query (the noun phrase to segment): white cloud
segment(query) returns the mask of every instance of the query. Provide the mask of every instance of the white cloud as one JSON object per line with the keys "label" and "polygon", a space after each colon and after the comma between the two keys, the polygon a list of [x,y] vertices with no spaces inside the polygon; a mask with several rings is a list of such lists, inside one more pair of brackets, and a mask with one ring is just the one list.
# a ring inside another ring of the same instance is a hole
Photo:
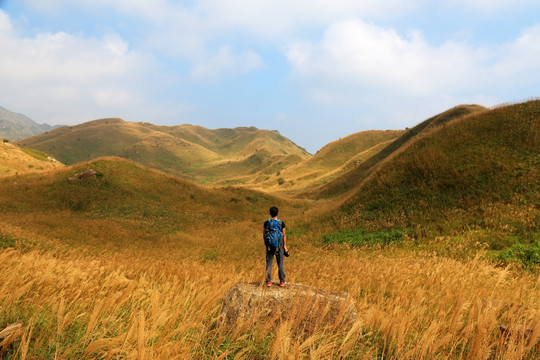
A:
{"label": "white cloud", "polygon": [[[511,86],[527,84],[540,84],[540,25],[535,26],[524,30],[518,39],[513,42],[503,45],[497,48],[496,57],[501,60],[495,62],[493,66],[493,71],[499,79],[507,80],[507,84]],[[539,94],[530,94],[534,96]]]}
{"label": "white cloud", "polygon": [[[325,32],[320,41],[303,41],[290,44],[286,52],[287,57],[293,69],[293,75],[298,82],[305,84],[308,93],[317,101],[322,101],[326,103],[338,102],[354,93],[356,97],[365,92],[383,92],[387,95],[406,97],[430,96],[434,94],[479,94],[492,92],[492,87],[507,83],[511,86],[521,85],[523,81],[536,82],[540,81],[540,72],[536,71],[540,65],[540,27],[528,29],[515,42],[497,47],[474,48],[464,43],[449,41],[440,46],[430,46],[419,33],[413,33],[406,36],[398,34],[394,29],[379,27],[359,20],[338,22],[331,25]],[[521,80],[519,75],[526,75]]]}
{"label": "white cloud", "polygon": [[[150,72],[154,65],[150,58],[142,54],[130,51],[127,42],[115,34],[107,35],[100,39],[79,37],[62,32],[52,33],[40,33],[33,37],[20,37],[16,35],[9,17],[0,10],[0,42],[2,49],[0,53],[0,97],[5,106],[13,106],[13,110],[24,109],[27,114],[53,122],[69,122],[69,117],[77,117],[70,121],[77,121],[87,108],[89,113],[106,113],[105,109],[120,113],[118,106],[140,105],[143,78]],[[56,119],[50,115],[56,113]]]}
{"label": "white cloud", "polygon": [[256,69],[262,68],[265,65],[259,55],[252,51],[247,51],[237,54],[229,47],[221,47],[215,56],[205,61],[201,61],[193,67],[191,74],[193,79],[207,81],[215,80],[224,77],[238,75],[246,73]]}
{"label": "white cloud", "polygon": [[61,13],[74,6],[85,9],[116,11],[129,17],[145,20],[148,28],[148,43],[153,44],[165,53],[187,56],[194,50],[198,57],[211,40],[239,31],[243,34],[256,38],[279,43],[305,30],[325,28],[329,23],[353,17],[376,19],[397,17],[418,8],[425,0],[335,0],[331,2],[324,0],[196,0],[188,3],[169,0],[60,0],[26,0],[33,7],[44,11]]}
{"label": "white cloud", "polygon": [[390,18],[405,13],[418,6],[423,0],[366,0],[362,1],[352,0],[335,0],[331,2],[324,0],[261,0],[257,1],[235,0],[205,0],[196,2],[194,8],[196,12],[202,14],[220,29],[239,28],[267,39],[282,39],[287,36],[298,33],[301,29],[324,27],[331,22],[358,16],[364,18]]}
{"label": "white cloud", "polygon": [[101,89],[97,88],[93,91],[93,96],[95,104],[100,107],[104,107],[120,105],[126,105],[133,104],[134,100],[132,94],[124,89],[114,88],[105,88]]}
{"label": "white cloud", "polygon": [[127,49],[127,44],[117,36],[111,35],[101,39],[89,39],[79,38],[65,33],[64,32],[39,34],[34,38],[26,38],[4,37],[3,45],[3,53],[0,57],[3,65],[0,74],[4,78],[10,78],[22,81],[34,81],[44,79],[60,81],[64,80],[71,81],[83,81],[93,82],[97,78],[111,77],[125,75],[129,67],[138,61]]}

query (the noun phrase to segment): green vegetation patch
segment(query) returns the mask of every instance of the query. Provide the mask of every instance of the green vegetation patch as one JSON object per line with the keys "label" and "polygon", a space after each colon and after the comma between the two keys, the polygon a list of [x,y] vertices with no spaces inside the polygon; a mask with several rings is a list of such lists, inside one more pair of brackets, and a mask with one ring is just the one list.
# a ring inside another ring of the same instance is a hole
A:
{"label": "green vegetation patch", "polygon": [[326,234],[322,238],[322,242],[325,244],[341,244],[346,243],[353,246],[385,246],[401,242],[405,234],[405,232],[401,230],[386,230],[374,232],[370,232],[365,229],[354,229],[350,230],[347,230]]}
{"label": "green vegetation patch", "polygon": [[16,243],[17,240],[14,237],[0,233],[0,249],[5,248],[15,247]]}
{"label": "green vegetation patch", "polygon": [[20,147],[21,150],[33,157],[39,160],[46,161],[50,160],[47,158],[50,156],[45,153],[37,150],[36,150],[28,148],[22,147]]}
{"label": "green vegetation patch", "polygon": [[521,265],[526,268],[531,269],[540,266],[540,242],[536,241],[536,242],[527,245],[519,243],[513,245],[506,250],[501,252],[498,256],[498,260],[505,264],[516,263]]}

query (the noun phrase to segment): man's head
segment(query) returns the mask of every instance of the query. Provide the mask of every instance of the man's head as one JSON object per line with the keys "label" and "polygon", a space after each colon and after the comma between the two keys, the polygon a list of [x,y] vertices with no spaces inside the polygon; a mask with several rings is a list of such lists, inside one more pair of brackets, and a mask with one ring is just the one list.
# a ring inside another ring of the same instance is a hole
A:
{"label": "man's head", "polygon": [[279,211],[277,207],[273,206],[269,209],[269,212],[271,216],[271,217],[275,217],[277,216]]}

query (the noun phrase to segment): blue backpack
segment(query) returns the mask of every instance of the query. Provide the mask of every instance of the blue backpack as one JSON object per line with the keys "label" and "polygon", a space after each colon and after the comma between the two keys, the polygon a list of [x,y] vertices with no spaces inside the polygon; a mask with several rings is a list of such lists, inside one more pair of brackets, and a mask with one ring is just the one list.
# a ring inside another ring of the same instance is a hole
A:
{"label": "blue backpack", "polygon": [[282,228],[282,224],[281,220],[275,219],[269,219],[265,224],[265,229],[264,240],[267,247],[278,249],[280,245],[283,235]]}

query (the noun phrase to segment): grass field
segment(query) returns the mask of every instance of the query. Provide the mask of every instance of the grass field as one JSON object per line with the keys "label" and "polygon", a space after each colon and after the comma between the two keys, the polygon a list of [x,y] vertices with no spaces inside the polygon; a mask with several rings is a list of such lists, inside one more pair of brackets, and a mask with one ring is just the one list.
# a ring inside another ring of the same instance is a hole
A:
{"label": "grass field", "polygon": [[0,270],[3,280],[0,286],[0,325],[21,322],[25,325],[21,339],[7,351],[5,358],[38,359],[107,358],[116,359],[213,359],[217,358],[260,359],[339,359],[537,359],[540,329],[539,278],[532,273],[495,266],[478,256],[472,259],[460,260],[440,256],[428,251],[413,252],[397,248],[378,250],[352,249],[345,247],[323,248],[302,237],[290,236],[291,255],[285,263],[289,281],[329,289],[349,292],[353,296],[360,315],[354,328],[347,330],[321,328],[307,338],[296,333],[292,323],[275,321],[271,326],[264,322],[245,323],[232,330],[218,324],[220,301],[226,290],[237,282],[261,281],[264,274],[264,255],[255,222],[238,222],[213,230],[207,229],[188,235],[179,233],[154,239],[151,244],[144,237],[119,239],[121,248],[80,243],[76,246],[36,234],[1,222],[0,226],[6,246],[0,254]]}
{"label": "grass field", "polygon": [[[538,264],[538,138],[538,102],[494,110],[477,122],[471,117],[465,122],[441,122],[450,137],[443,137],[438,127],[395,154],[365,182],[366,193],[351,184],[348,196],[332,199],[296,199],[248,189],[229,187],[209,188],[118,158],[102,158],[52,170],[0,177],[0,331],[14,322],[23,325],[18,335],[0,341],[0,359],[455,359],[540,359],[540,276]],[[358,311],[358,318],[352,327],[316,326],[314,332],[305,333],[299,327],[307,313],[299,303],[292,317],[256,314],[231,327],[219,320],[224,293],[237,282],[260,282],[265,278],[262,224],[271,205],[280,207],[280,217],[286,221],[290,256],[285,261],[287,281],[351,294]],[[98,176],[72,184],[65,179],[90,167]],[[508,129],[499,120],[518,115]],[[506,136],[489,136],[494,125]],[[460,146],[452,146],[448,139],[459,139]],[[454,176],[464,170],[473,177]]]}

